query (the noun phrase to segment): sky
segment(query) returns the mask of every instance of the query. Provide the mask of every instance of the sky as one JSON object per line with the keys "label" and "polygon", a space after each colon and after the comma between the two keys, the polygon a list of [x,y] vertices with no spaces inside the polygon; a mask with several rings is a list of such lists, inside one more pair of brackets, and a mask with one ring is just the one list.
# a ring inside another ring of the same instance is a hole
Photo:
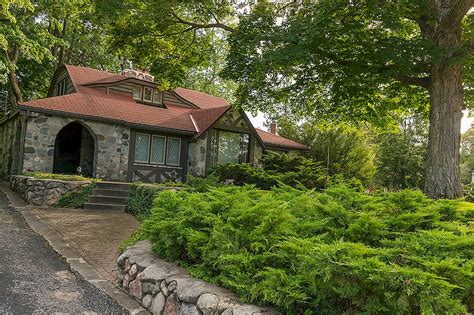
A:
{"label": "sky", "polygon": [[[248,112],[246,112],[254,127],[259,128],[264,130],[268,129],[264,127],[265,119],[264,115],[262,112],[258,112],[257,116],[253,116]],[[469,112],[470,111],[467,110],[463,111],[463,116],[461,124],[461,133],[463,133],[467,131],[471,126],[471,125],[474,121],[474,117],[468,117]]]}

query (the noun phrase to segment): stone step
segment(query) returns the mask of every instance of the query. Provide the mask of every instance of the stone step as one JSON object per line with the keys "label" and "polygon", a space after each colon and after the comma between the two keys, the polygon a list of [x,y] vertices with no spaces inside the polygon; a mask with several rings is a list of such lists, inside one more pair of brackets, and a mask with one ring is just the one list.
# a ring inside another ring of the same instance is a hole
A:
{"label": "stone step", "polygon": [[88,202],[90,203],[85,203],[84,208],[84,209],[89,210],[94,210],[109,211],[113,211],[124,212],[125,210],[125,205],[102,204],[100,203],[92,203]]}
{"label": "stone step", "polygon": [[93,196],[97,196],[114,197],[122,197],[127,198],[129,195],[129,190],[124,190],[106,189],[102,189],[94,188],[92,194]]}
{"label": "stone step", "polygon": [[104,204],[121,205],[126,205],[128,197],[124,197],[108,196],[104,196],[90,195],[88,201],[90,203]]}
{"label": "stone step", "polygon": [[95,186],[99,189],[119,190],[129,191],[130,189],[130,185],[129,183],[113,182],[97,182],[97,186]]}

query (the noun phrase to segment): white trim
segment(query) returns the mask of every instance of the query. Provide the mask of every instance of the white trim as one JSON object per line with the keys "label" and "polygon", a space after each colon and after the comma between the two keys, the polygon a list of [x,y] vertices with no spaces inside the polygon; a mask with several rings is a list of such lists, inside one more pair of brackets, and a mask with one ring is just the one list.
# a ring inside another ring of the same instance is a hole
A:
{"label": "white trim", "polygon": [[[151,87],[143,86],[142,100],[145,102],[152,103],[153,97],[153,90],[155,90]],[[150,94],[150,99],[145,99],[145,92],[146,90],[150,90],[151,91]]]}
{"label": "white trim", "polygon": [[197,132],[199,133],[199,128],[193,116],[191,115],[193,114],[190,114],[190,118],[191,118],[193,124],[196,131]]}

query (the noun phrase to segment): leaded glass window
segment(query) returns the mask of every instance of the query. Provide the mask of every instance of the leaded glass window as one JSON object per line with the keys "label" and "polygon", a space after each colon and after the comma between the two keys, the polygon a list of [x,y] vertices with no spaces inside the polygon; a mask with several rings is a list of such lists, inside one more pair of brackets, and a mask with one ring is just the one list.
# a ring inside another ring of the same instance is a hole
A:
{"label": "leaded glass window", "polygon": [[151,157],[150,162],[153,163],[160,164],[164,164],[165,156],[165,137],[161,136],[154,136],[152,137],[151,150]]}
{"label": "leaded glass window", "polygon": [[137,134],[136,136],[135,149],[135,156],[134,160],[137,162],[148,162],[150,136],[145,134]]}
{"label": "leaded glass window", "polygon": [[179,165],[180,156],[180,152],[181,140],[178,138],[168,138],[167,152],[166,163],[169,165]]}
{"label": "leaded glass window", "polygon": [[153,91],[153,103],[157,104],[161,104],[162,102],[162,94],[159,90],[155,89]]}

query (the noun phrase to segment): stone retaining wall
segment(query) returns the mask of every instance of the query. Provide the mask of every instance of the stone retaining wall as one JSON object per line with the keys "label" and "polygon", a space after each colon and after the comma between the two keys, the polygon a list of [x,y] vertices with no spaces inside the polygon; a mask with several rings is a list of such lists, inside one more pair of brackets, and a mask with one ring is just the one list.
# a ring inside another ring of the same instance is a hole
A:
{"label": "stone retaining wall", "polygon": [[61,196],[66,193],[72,191],[77,191],[91,183],[90,181],[66,181],[50,179],[39,179],[32,177],[17,175],[15,175],[10,177],[10,187],[15,192],[24,200],[29,203],[38,206],[50,206],[56,203]]}
{"label": "stone retaining wall", "polygon": [[271,309],[241,303],[236,295],[229,291],[190,276],[187,271],[157,257],[153,252],[149,241],[142,241],[130,247],[118,258],[119,274],[119,285],[135,298],[147,309],[155,315],[188,314],[213,314],[236,315],[279,314]]}

